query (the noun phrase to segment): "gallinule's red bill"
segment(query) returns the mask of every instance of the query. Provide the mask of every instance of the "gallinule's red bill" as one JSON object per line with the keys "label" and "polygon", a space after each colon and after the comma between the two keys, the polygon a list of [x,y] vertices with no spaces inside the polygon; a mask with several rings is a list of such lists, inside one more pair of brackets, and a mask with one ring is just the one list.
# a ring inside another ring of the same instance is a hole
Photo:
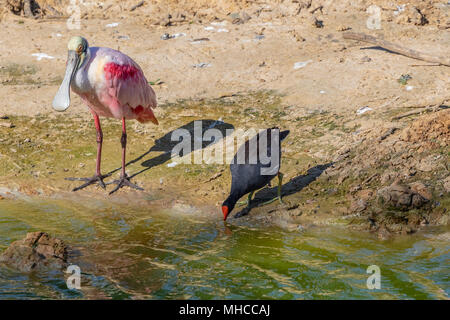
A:
{"label": "gallinule's red bill", "polygon": [[[230,196],[222,203],[222,210],[225,221],[234,208],[238,200],[247,193],[249,193],[247,205],[249,205],[254,192],[264,187],[276,176],[278,176],[278,197],[267,202],[272,202],[277,199],[281,202],[282,173],[280,172],[281,156],[281,141],[285,139],[289,133],[289,130],[280,132],[280,128],[271,128],[262,131],[242,145],[234,157],[230,167],[232,178]],[[278,151],[278,157],[271,157],[272,140],[277,141],[274,146],[274,151]],[[268,146],[266,153],[260,151],[264,146]],[[245,154],[245,161],[242,161],[242,154]],[[260,142],[266,140],[266,144]],[[272,162],[277,160],[277,163]]]}

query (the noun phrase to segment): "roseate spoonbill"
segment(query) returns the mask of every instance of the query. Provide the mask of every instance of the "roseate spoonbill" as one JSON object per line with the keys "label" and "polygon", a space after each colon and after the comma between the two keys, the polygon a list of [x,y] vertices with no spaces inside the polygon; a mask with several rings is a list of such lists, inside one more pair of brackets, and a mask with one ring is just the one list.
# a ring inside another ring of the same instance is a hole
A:
{"label": "roseate spoonbill", "polygon": [[[227,199],[223,202],[222,207],[223,216],[225,221],[234,208],[238,200],[243,196],[248,193],[247,206],[249,206],[254,192],[264,187],[276,176],[278,176],[278,197],[263,203],[266,204],[270,203],[278,199],[282,204],[281,194],[281,190],[283,175],[280,171],[281,159],[281,141],[286,138],[290,131],[288,130],[280,132],[279,128],[269,128],[259,133],[254,137],[246,142],[239,148],[230,165],[230,169],[232,177],[231,189],[230,194]],[[272,163],[272,134],[275,142],[278,137],[278,143],[274,147],[275,151],[279,151],[278,163]],[[271,159],[267,163],[261,160],[260,147],[264,146],[265,144],[267,148],[267,157]],[[238,155],[245,153],[245,159],[244,163],[238,163]],[[272,168],[268,174],[262,171],[263,168]],[[266,144],[260,142],[262,139],[266,139]],[[256,161],[251,160],[252,153]],[[251,149],[253,145],[255,150]]]}
{"label": "roseate spoonbill", "polygon": [[71,38],[68,44],[68,59],[64,79],[53,101],[53,108],[58,111],[64,111],[70,106],[70,87],[87,104],[93,116],[97,133],[97,151],[96,174],[90,178],[68,178],[66,179],[86,182],[72,191],[77,191],[95,183],[99,184],[102,188],[106,188],[103,179],[110,175],[102,175],[100,170],[103,135],[100,123],[99,116],[122,119],[122,134],[121,138],[122,154],[122,163],[120,179],[110,182],[118,185],[110,193],[110,194],[125,186],[140,190],[144,190],[131,182],[125,171],[125,162],[127,138],[125,120],[130,119],[136,119],[142,123],[150,121],[157,125],[158,122],[152,110],[157,106],[156,96],[154,91],[148,83],[141,68],[128,56],[118,51],[109,48],[95,47],[89,47],[87,40],[79,36]]}

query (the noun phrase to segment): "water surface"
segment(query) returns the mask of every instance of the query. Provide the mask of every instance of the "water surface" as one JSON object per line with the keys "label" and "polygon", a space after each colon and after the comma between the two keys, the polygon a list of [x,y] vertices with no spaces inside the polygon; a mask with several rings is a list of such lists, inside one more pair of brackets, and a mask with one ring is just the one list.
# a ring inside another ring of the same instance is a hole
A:
{"label": "water surface", "polygon": [[[355,299],[448,299],[450,292],[450,228],[431,228],[414,235],[383,241],[371,234],[346,230],[338,227],[319,227],[300,232],[289,232],[274,228],[256,228],[223,224],[218,212],[188,212],[135,208],[94,200],[76,202],[57,200],[47,201],[35,200],[25,201],[1,200],[0,205],[0,252],[12,242],[23,238],[28,231],[45,231],[66,241],[75,250],[70,260],[82,270],[82,287],[80,291],[67,289],[66,282],[67,275],[58,270],[25,275],[0,265],[0,299],[28,299],[32,298],[65,299],[111,298],[116,299]],[[366,285],[367,269],[371,265],[378,265],[381,270],[381,290],[369,290]]]}

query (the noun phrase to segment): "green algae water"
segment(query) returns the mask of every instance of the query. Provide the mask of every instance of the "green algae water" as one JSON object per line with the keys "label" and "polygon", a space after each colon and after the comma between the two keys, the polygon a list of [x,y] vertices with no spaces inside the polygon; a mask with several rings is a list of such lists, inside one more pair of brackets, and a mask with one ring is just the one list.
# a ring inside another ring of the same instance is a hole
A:
{"label": "green algae water", "polygon": [[[383,241],[368,233],[354,232],[335,227],[315,227],[302,232],[289,232],[274,228],[257,228],[250,226],[235,226],[223,223],[220,212],[177,211],[140,209],[93,200],[76,202],[58,200],[46,201],[34,200],[26,201],[1,200],[0,205],[0,251],[4,250],[14,241],[23,238],[27,232],[44,231],[63,240],[73,249],[69,261],[81,268],[81,290],[68,289],[66,283],[68,275],[59,270],[25,274],[0,265],[0,299],[388,299],[448,299],[450,294],[450,229],[446,228],[431,228],[414,235]],[[381,289],[368,290],[366,283],[369,276],[366,272],[369,265],[378,265],[381,271]]]}

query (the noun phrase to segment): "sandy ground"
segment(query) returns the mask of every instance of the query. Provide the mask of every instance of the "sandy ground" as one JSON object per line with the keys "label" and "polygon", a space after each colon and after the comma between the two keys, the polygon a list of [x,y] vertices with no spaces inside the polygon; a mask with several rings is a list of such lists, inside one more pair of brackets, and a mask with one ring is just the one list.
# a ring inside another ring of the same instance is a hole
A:
{"label": "sandy ground", "polygon": [[[393,129],[395,142],[420,117],[436,117],[438,124],[437,144],[419,153],[417,163],[437,153],[441,157],[428,164],[433,169],[406,177],[404,183],[422,182],[445,207],[448,203],[448,165],[450,79],[449,67],[435,65],[388,52],[378,47],[342,38],[344,30],[368,33],[433,55],[448,56],[450,41],[448,26],[449,6],[442,1],[428,1],[429,6],[419,12],[429,14],[424,25],[409,5],[403,10],[385,1],[373,1],[382,8],[381,30],[367,29],[368,14],[365,10],[371,3],[362,0],[351,6],[344,1],[340,4],[324,1],[243,3],[238,1],[220,2],[214,9],[201,2],[171,2],[166,9],[158,2],[129,11],[135,1],[115,2],[110,1],[100,5],[93,3],[82,9],[81,30],[68,30],[65,18],[53,19],[48,15],[41,19],[32,19],[8,13],[4,14],[0,23],[0,115],[6,115],[3,142],[20,141],[31,135],[29,121],[50,121],[49,134],[57,134],[72,126],[88,129],[83,138],[91,139],[94,150],[95,136],[89,123],[90,115],[79,99],[73,94],[72,105],[64,115],[55,115],[50,104],[64,74],[67,41],[73,35],[81,35],[87,38],[91,46],[104,46],[121,50],[140,64],[148,80],[158,82],[154,86],[160,107],[155,111],[160,123],[159,127],[132,125],[137,135],[145,133],[148,143],[192,119],[220,119],[237,127],[267,127],[274,124],[286,127],[292,131],[286,146],[287,179],[292,179],[312,168],[320,169],[320,174],[326,167],[317,167],[347,158],[360,159],[357,164],[348,162],[347,166],[358,166],[368,159],[358,158],[358,152],[364,152],[386,132]],[[329,210],[319,210],[313,202],[322,195],[312,188],[305,198],[295,200],[278,210],[280,219],[279,225],[295,228],[301,223],[325,221],[330,218]],[[208,181],[208,176],[220,175],[194,192],[184,192],[189,199],[194,193],[202,205],[216,206],[223,198],[229,185],[229,177],[224,166],[215,170],[207,170],[202,181]],[[336,185],[343,186],[341,206],[333,211],[332,217],[358,215],[366,209],[359,210],[351,191],[358,183],[345,185],[344,180],[337,175]],[[398,177],[382,179],[380,172],[377,186],[372,186],[363,200],[376,198],[376,188],[391,185]],[[291,212],[301,217],[300,206],[324,216],[320,219],[315,215],[293,221]],[[3,154],[22,168],[21,160],[9,147],[4,147]],[[3,185],[9,187],[14,166],[3,168]],[[161,168],[153,182],[139,181],[144,184],[157,185],[167,172]],[[185,181],[168,177],[171,189],[182,188]],[[236,13],[243,18],[242,9],[252,18],[241,24],[236,23]],[[406,73],[412,77],[405,86],[397,80]],[[57,182],[59,191],[69,189],[69,182]],[[182,35],[176,38],[161,40],[164,33]],[[24,169],[20,175],[25,182],[32,169]],[[272,209],[254,209],[256,216],[265,214]],[[420,138],[403,146],[407,150],[420,142]],[[68,164],[57,173],[64,174],[72,164]],[[187,176],[187,181],[195,186],[197,180]],[[6,128],[10,121],[15,122],[16,128]],[[324,192],[333,194],[331,183]],[[375,167],[383,167],[383,160],[379,159]],[[386,141],[379,147],[389,151]],[[314,19],[321,21],[323,27],[317,27]],[[46,160],[47,167],[59,166]],[[41,58],[33,55],[40,53],[50,56]],[[382,154],[381,150],[375,149],[372,155]],[[44,133],[39,132],[39,139],[45,140]],[[360,179],[364,182],[368,178],[361,173]],[[332,208],[334,203],[322,197]],[[433,210],[419,210],[419,215]],[[58,129],[58,123],[68,125]],[[95,154],[90,156],[89,168]],[[88,170],[79,169],[85,176]],[[358,110],[369,110],[359,115]],[[316,135],[314,129],[323,130]],[[46,182],[38,179],[41,186]],[[325,187],[317,185],[319,191]],[[299,6],[305,4],[297,13]]]}

